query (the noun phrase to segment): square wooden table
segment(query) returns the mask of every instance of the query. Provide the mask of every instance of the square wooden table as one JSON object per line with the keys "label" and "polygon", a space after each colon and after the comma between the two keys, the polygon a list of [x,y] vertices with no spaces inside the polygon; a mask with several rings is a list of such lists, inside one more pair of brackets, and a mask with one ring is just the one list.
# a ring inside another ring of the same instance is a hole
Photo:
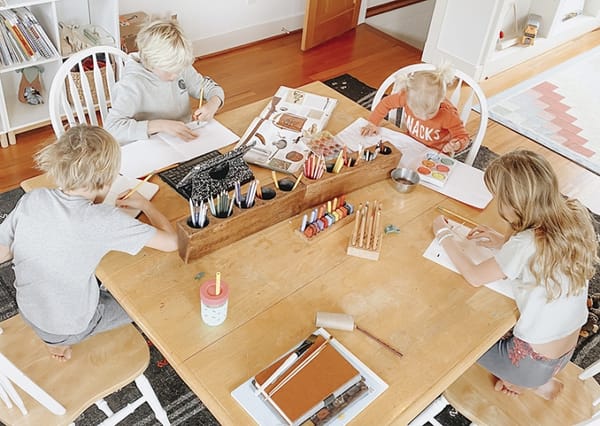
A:
{"label": "square wooden table", "polygon": [[[229,393],[314,331],[316,311],[343,312],[352,315],[357,323],[403,353],[402,358],[359,332],[328,330],[343,344],[387,383],[390,387],[360,414],[351,424],[406,424],[433,400],[516,322],[517,310],[513,301],[487,288],[474,289],[459,275],[421,256],[433,238],[431,224],[440,205],[455,211],[476,221],[494,226],[500,223],[493,203],[481,212],[420,186],[409,194],[400,194],[393,188],[390,178],[346,195],[347,200],[356,204],[377,200],[383,202],[382,225],[394,224],[401,233],[384,235],[380,260],[373,261],[345,255],[352,226],[345,226],[307,242],[293,232],[301,219],[295,216],[187,264],[177,254],[145,249],[136,256],[112,252],[103,259],[97,271],[98,276],[167,359],[182,378],[223,425],[251,424],[251,418]],[[218,271],[230,287],[228,317],[221,326],[207,327],[200,318],[199,286]],[[306,91],[337,98],[339,102],[327,126],[334,135],[368,111],[318,81],[299,88]],[[153,181],[161,186],[153,201],[173,221],[184,218],[189,212],[187,202],[156,176]],[[268,99],[216,116],[219,121],[240,136]],[[255,170],[262,182],[269,182],[270,171]],[[207,274],[200,280],[194,279],[199,272]]]}

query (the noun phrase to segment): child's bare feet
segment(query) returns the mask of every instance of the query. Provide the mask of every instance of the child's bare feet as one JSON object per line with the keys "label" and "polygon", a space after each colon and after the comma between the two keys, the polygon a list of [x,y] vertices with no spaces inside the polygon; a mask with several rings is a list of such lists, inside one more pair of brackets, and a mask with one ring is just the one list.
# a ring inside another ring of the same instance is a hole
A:
{"label": "child's bare feet", "polygon": [[552,400],[556,398],[562,390],[565,385],[556,378],[551,378],[548,382],[541,386],[535,389],[534,392],[539,396],[547,400]]}
{"label": "child's bare feet", "polygon": [[512,397],[516,397],[522,393],[522,389],[519,387],[510,383],[504,381],[500,379],[499,378],[496,382],[494,389],[507,395]]}
{"label": "child's bare feet", "polygon": [[47,346],[52,357],[53,358],[59,361],[64,362],[68,361],[71,357],[72,353],[71,347],[69,346],[53,346],[47,345]]}

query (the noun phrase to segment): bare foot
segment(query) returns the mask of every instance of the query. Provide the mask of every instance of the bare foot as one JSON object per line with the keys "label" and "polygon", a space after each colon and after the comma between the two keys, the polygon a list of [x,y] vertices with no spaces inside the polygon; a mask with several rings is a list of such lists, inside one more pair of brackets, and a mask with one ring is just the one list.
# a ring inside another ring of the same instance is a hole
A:
{"label": "bare foot", "polygon": [[512,397],[516,397],[522,393],[522,389],[519,387],[510,383],[504,381],[500,379],[498,379],[494,387],[495,390],[504,393],[504,394]]}
{"label": "bare foot", "polygon": [[71,357],[72,353],[71,347],[69,346],[53,346],[47,345],[47,346],[52,357],[53,358],[59,361],[64,362],[68,361]]}
{"label": "bare foot", "polygon": [[535,389],[534,392],[538,395],[547,400],[552,400],[556,398],[562,390],[565,385],[557,379],[552,377],[548,382],[541,386]]}

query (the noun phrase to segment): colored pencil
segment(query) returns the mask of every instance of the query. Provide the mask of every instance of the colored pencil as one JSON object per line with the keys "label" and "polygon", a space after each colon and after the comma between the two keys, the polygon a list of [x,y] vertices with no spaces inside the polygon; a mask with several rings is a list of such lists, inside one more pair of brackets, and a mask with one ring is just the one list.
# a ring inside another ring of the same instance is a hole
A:
{"label": "colored pencil", "polygon": [[141,181],[125,195],[122,199],[122,200],[126,200],[128,198],[135,192],[144,184],[142,183],[148,182],[150,178],[154,175],[154,172],[151,172],[151,173],[147,175],[145,179]]}

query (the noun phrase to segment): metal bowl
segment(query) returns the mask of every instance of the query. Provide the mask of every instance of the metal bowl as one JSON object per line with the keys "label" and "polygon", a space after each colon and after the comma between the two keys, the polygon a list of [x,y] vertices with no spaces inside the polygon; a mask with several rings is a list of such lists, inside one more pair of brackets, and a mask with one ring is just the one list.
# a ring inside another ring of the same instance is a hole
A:
{"label": "metal bowl", "polygon": [[405,168],[399,168],[392,170],[391,175],[392,180],[394,181],[395,187],[398,192],[405,193],[411,192],[415,188],[419,182],[420,178],[417,172],[411,169]]}

